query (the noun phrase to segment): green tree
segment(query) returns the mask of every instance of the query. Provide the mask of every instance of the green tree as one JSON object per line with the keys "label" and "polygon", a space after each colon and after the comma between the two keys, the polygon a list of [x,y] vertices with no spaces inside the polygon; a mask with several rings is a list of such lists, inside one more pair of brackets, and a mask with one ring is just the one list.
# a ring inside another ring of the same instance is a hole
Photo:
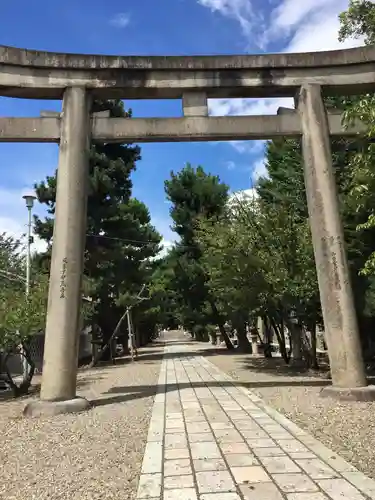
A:
{"label": "green tree", "polygon": [[[0,372],[16,396],[27,393],[31,383],[35,367],[29,351],[29,343],[32,335],[44,329],[47,303],[48,283],[47,276],[39,273],[33,275],[29,294],[26,298],[25,289],[25,263],[24,246],[21,241],[3,233],[0,237]],[[29,366],[29,370],[19,386],[13,379],[7,363],[13,354],[27,359]]]}
{"label": "green tree", "polygon": [[171,178],[165,182],[165,190],[168,199],[172,204],[170,213],[174,224],[172,229],[179,235],[180,240],[175,249],[176,260],[174,288],[179,290],[183,306],[184,326],[191,331],[204,332],[210,324],[217,324],[228,348],[234,347],[225,331],[223,318],[218,309],[216,299],[210,291],[207,283],[208,279],[201,261],[201,250],[196,235],[198,219],[208,219],[213,220],[222,213],[228,198],[228,187],[220,181],[218,177],[205,173],[202,167],[193,168],[189,163],[178,173],[171,172]]}
{"label": "green tree", "polygon": [[[355,265],[351,268],[354,272],[355,294],[359,316],[362,337],[366,347],[364,352],[366,357],[374,356],[374,337],[373,333],[375,324],[375,217],[374,209],[375,203],[375,173],[374,169],[375,159],[375,100],[374,93],[355,96],[345,100],[344,122],[348,124],[359,118],[368,128],[362,136],[358,137],[347,165],[350,172],[350,183],[347,198],[347,206],[352,215],[351,242],[355,242],[354,246],[357,251],[355,257]],[[350,37],[363,38],[365,45],[372,45],[375,41],[375,3],[365,0],[351,0],[347,10],[340,15],[340,24],[339,39],[343,41]]]}
{"label": "green tree", "polygon": [[255,321],[254,313],[259,307],[259,301],[264,285],[264,279],[258,256],[254,255],[253,234],[249,233],[248,221],[243,219],[244,214],[252,216],[249,205],[241,203],[240,210],[234,210],[237,206],[230,205],[222,216],[213,225],[211,220],[201,220],[197,236],[201,246],[203,267],[208,277],[208,286],[211,293],[215,296],[219,310],[228,318],[237,332],[238,349],[244,352],[251,352],[251,345],[247,336],[247,327],[251,320]]}

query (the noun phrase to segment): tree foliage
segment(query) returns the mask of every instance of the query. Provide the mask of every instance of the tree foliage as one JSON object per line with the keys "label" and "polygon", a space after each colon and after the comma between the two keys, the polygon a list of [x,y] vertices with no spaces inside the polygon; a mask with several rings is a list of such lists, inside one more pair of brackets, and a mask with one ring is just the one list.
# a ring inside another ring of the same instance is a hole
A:
{"label": "tree foliage", "polygon": [[207,338],[209,325],[215,324],[219,327],[228,347],[232,345],[224,330],[224,322],[216,303],[216,299],[211,293],[208,286],[208,278],[202,262],[202,253],[197,237],[197,228],[198,220],[214,220],[223,212],[228,196],[228,186],[220,182],[218,177],[206,173],[201,166],[195,168],[188,164],[178,173],[171,172],[171,178],[165,182],[165,191],[168,199],[172,204],[170,213],[173,223],[172,229],[181,237],[174,251],[174,278],[173,287],[178,290],[181,297],[181,318],[184,325],[198,337],[202,336]]}

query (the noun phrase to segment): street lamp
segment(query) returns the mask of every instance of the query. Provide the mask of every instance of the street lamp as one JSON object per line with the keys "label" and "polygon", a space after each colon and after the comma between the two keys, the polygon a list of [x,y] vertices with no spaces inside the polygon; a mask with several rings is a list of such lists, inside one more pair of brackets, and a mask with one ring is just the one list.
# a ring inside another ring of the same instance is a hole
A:
{"label": "street lamp", "polygon": [[30,274],[31,252],[31,245],[33,242],[33,238],[31,234],[32,218],[32,210],[36,196],[32,194],[27,194],[23,196],[24,201],[25,200],[28,213],[27,247],[26,266],[26,296],[30,295],[29,294],[30,284]]}
{"label": "street lamp", "polygon": [[[26,263],[26,287],[25,291],[27,300],[29,294],[30,286],[30,278],[31,256],[31,245],[33,242],[33,238],[31,234],[32,218],[32,210],[36,196],[33,194],[27,194],[22,197],[25,201],[28,212],[27,248]],[[23,358],[23,376],[25,380],[28,375],[29,365],[25,355]]]}

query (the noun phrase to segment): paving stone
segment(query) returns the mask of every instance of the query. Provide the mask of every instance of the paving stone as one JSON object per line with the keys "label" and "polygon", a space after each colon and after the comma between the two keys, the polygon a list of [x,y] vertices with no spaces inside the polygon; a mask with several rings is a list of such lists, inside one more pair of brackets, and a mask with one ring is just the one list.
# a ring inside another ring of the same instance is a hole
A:
{"label": "paving stone", "polygon": [[154,402],[157,403],[163,403],[165,400],[165,394],[163,393],[158,393],[160,394],[156,394],[154,398]]}
{"label": "paving stone", "polygon": [[365,497],[353,486],[349,482],[344,479],[328,479],[318,480],[317,482],[321,489],[333,500],[365,500]]}
{"label": "paving stone", "polygon": [[269,438],[264,439],[260,438],[261,439],[246,439],[246,441],[250,447],[255,449],[258,448],[268,448],[273,447],[277,444],[271,439],[267,439]]}
{"label": "paving stone", "polygon": [[191,475],[186,475],[170,476],[164,477],[164,483],[163,481],[164,489],[172,489],[193,488],[194,486],[194,482],[193,475],[189,474]]}
{"label": "paving stone", "polygon": [[238,420],[234,421],[234,424],[237,429],[242,430],[260,430],[261,428],[256,422],[249,417],[247,420]]}
{"label": "paving stone", "polygon": [[164,463],[164,475],[166,476],[170,476],[192,474],[190,459],[178,459],[174,460],[166,460]]}
{"label": "paving stone", "polygon": [[220,404],[224,410],[233,411],[241,411],[242,409],[238,404],[233,401],[226,401],[218,399],[219,404]]}
{"label": "paving stone", "polygon": [[267,433],[261,429],[257,430],[241,430],[242,435],[247,439],[267,439],[268,437]]}
{"label": "paving stone", "polygon": [[246,483],[267,482],[271,481],[270,476],[266,473],[262,467],[258,466],[247,466],[245,467],[231,467],[230,469],[235,479],[236,483],[241,484]]}
{"label": "paving stone", "polygon": [[187,427],[187,431],[189,434],[192,433],[206,433],[204,432],[210,433],[211,429],[208,423],[200,422],[187,422],[186,427]]}
{"label": "paving stone", "polygon": [[187,441],[185,433],[176,433],[172,434],[166,434],[165,437],[165,445],[166,449],[181,448],[186,447],[187,445]]}
{"label": "paving stone", "polygon": [[[287,432],[285,428],[275,422],[271,422],[273,423],[262,423],[262,428],[268,432],[274,432],[278,433]],[[290,435],[292,439],[292,437],[294,436]]]}
{"label": "paving stone", "polygon": [[196,472],[209,471],[221,470],[225,470],[228,468],[227,467],[223,459],[219,458],[217,459],[201,459],[193,460],[193,467]]}
{"label": "paving stone", "polygon": [[231,467],[240,466],[238,467],[244,466],[259,465],[259,463],[255,456],[249,452],[250,453],[244,454],[229,454],[225,456],[225,458],[229,466]]}
{"label": "paving stone", "polygon": [[157,431],[149,430],[147,438],[147,442],[160,442],[163,438],[164,435],[164,431]]}
{"label": "paving stone", "polygon": [[293,435],[289,433],[286,431],[279,431],[281,432],[273,431],[269,432],[266,428],[265,430],[271,438],[277,440],[277,441],[282,440],[288,440],[293,439]]}
{"label": "paving stone", "polygon": [[243,454],[250,453],[249,447],[243,442],[237,442],[232,443],[228,442],[229,443],[220,443],[220,448],[222,451],[224,455],[233,454]]}
{"label": "paving stone", "polygon": [[284,500],[279,490],[273,483],[269,482],[260,482],[258,483],[254,483],[250,485],[240,485],[239,487],[242,494],[245,500]]}
{"label": "paving stone", "polygon": [[166,419],[168,423],[168,420],[178,420],[176,421],[182,420],[182,412],[175,412],[173,413],[167,413],[166,415]]}
{"label": "paving stone", "polygon": [[241,500],[237,493],[236,493],[230,492],[232,493],[214,493],[204,494],[200,496],[200,500]]}
{"label": "paving stone", "polygon": [[357,472],[356,468],[347,462],[338,455],[311,436],[309,435],[302,435],[297,437],[301,441],[313,452],[320,458],[335,470],[339,472]]}
{"label": "paving stone", "polygon": [[275,457],[263,457],[259,459],[267,471],[272,474],[277,473],[297,473],[302,471],[299,468],[291,459],[286,456],[279,456]]}
{"label": "paving stone", "polygon": [[304,446],[301,442],[297,440],[292,438],[288,439],[279,439],[275,438],[277,443],[282,449],[288,453],[311,453],[309,449]]}
{"label": "paving stone", "polygon": [[325,495],[324,494],[319,492],[320,493],[296,493],[288,494],[287,496],[287,500],[329,500],[329,498]]}
{"label": "paving stone", "polygon": [[264,448],[257,448],[255,452],[258,457],[269,457],[284,456],[285,452],[280,448],[275,446],[276,447]]}
{"label": "paving stone", "polygon": [[180,459],[189,458],[190,454],[189,455],[189,450],[186,446],[185,448],[165,449],[164,451],[164,455],[165,459],[170,460]]}
{"label": "paving stone", "polygon": [[254,409],[256,410],[249,410],[248,412],[254,419],[259,420],[261,419],[266,423],[274,424],[275,422],[264,412],[258,409]]}
{"label": "paving stone", "polygon": [[286,493],[305,492],[310,492],[319,491],[316,485],[306,474],[293,474],[290,473],[286,474],[273,474],[272,476],[275,481],[282,491]]}
{"label": "paving stone", "polygon": [[210,403],[204,402],[203,403],[201,399],[201,403],[204,411],[207,415],[214,415],[217,413],[222,413],[222,410],[220,406],[214,402],[216,400],[212,400]]}
{"label": "paving stone", "polygon": [[213,442],[215,441],[214,436],[212,433],[197,433],[195,434],[188,434],[188,438],[191,443],[198,442]]}
{"label": "paving stone", "polygon": [[220,412],[222,413],[216,413],[212,415],[210,415],[210,423],[217,422],[225,422],[230,423],[230,422],[227,416],[224,412]]}
{"label": "paving stone", "polygon": [[146,445],[143,460],[141,474],[159,473],[163,472],[162,471],[162,463],[163,447],[162,442],[149,442]]}
{"label": "paving stone", "polygon": [[227,411],[227,413],[231,420],[235,421],[239,420],[243,420],[247,418],[248,416],[246,412],[241,410],[242,411]]}
{"label": "paving stone", "polygon": [[343,476],[362,492],[369,496],[373,500],[375,500],[375,481],[369,478],[362,473],[363,472],[342,472]]}
{"label": "paving stone", "polygon": [[194,423],[203,422],[207,422],[207,421],[206,417],[202,414],[198,415],[194,415],[189,417],[185,415],[185,422],[187,423],[189,422]]}
{"label": "paving stone", "polygon": [[213,422],[212,421],[211,426],[213,430],[227,430],[225,429],[235,430],[235,426],[228,421],[226,422]]}
{"label": "paving stone", "polygon": [[166,422],[166,430],[173,429],[181,429],[183,432],[185,429],[184,422],[181,417],[181,419],[167,419]]}
{"label": "paving stone", "polygon": [[166,490],[164,491],[163,500],[198,500],[198,497],[196,492],[194,488],[187,488],[185,489],[176,489]]}
{"label": "paving stone", "polygon": [[205,416],[204,415],[203,411],[193,410],[189,411],[184,411],[184,418],[186,423],[189,422],[196,422],[196,424],[199,420],[198,419],[198,418],[202,419],[199,421],[203,422],[206,422],[207,420]]}
{"label": "paving stone", "polygon": [[156,474],[141,474],[139,481],[137,496],[138,499],[157,497],[160,497],[161,492],[162,476],[159,472]]}
{"label": "paving stone", "polygon": [[317,458],[317,456],[313,453],[309,451],[305,451],[307,452],[288,452],[289,456],[294,460],[307,459]]}
{"label": "paving stone", "polygon": [[206,471],[202,472],[197,472],[196,477],[199,493],[214,493],[222,491],[230,492],[231,491],[236,491],[236,489],[232,479],[228,471]]}
{"label": "paving stone", "polygon": [[191,410],[200,409],[200,405],[196,399],[193,401],[184,401],[183,404],[183,408],[186,410]]}
{"label": "paving stone", "polygon": [[216,443],[212,442],[204,443],[191,443],[191,451],[193,459],[210,459],[221,458],[220,451]]}
{"label": "paving stone", "polygon": [[238,431],[229,429],[229,430],[216,429],[214,432],[216,438],[219,443],[235,442],[239,442],[243,441],[243,439],[241,435]]}
{"label": "paving stone", "polygon": [[313,458],[311,459],[307,459],[297,460],[296,463],[313,479],[320,479],[333,478],[338,476],[338,474],[321,460],[317,458]]}

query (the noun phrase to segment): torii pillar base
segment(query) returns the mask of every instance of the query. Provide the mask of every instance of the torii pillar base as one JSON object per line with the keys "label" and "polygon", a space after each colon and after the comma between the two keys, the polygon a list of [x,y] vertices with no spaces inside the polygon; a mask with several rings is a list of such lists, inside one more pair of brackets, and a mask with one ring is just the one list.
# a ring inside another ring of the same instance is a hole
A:
{"label": "torii pillar base", "polygon": [[52,417],[61,414],[73,413],[77,413],[88,410],[92,407],[92,403],[85,399],[86,398],[77,397],[69,400],[59,401],[46,401],[40,400],[34,401],[30,403],[25,407],[24,411],[24,415],[28,417]]}
{"label": "torii pillar base", "polygon": [[325,398],[330,397],[342,401],[351,402],[364,402],[375,401],[375,385],[369,385],[361,387],[353,388],[343,388],[335,386],[328,386],[322,389],[320,393],[320,396]]}

